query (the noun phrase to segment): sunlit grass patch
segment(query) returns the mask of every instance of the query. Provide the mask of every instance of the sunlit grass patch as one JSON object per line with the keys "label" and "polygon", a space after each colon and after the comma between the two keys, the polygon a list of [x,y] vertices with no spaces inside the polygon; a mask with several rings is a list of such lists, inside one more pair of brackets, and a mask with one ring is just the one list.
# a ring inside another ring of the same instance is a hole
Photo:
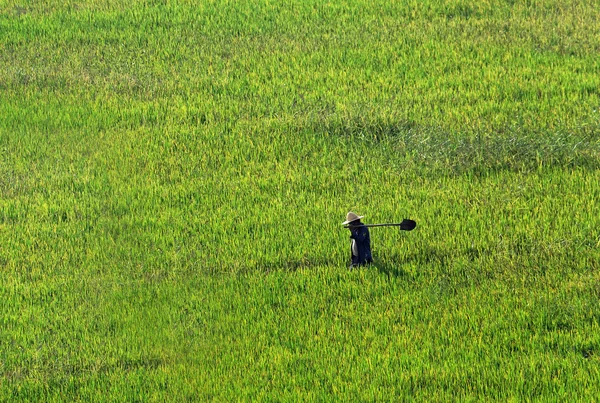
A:
{"label": "sunlit grass patch", "polygon": [[[349,2],[294,1],[285,3],[261,1],[96,1],[0,2],[0,292],[0,400],[422,400],[594,400],[598,394],[598,294],[600,166],[598,52],[600,11],[589,3],[572,1],[423,1],[418,3],[353,0]],[[417,229],[372,228],[373,266],[349,272],[349,233],[340,224],[349,210],[362,214],[369,223],[416,219]]]}

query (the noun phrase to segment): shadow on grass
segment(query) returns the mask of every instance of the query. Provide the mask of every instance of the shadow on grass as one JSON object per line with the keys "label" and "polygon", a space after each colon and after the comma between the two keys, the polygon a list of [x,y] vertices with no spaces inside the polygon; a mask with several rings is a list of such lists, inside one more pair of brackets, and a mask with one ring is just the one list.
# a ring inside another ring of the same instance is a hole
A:
{"label": "shadow on grass", "polygon": [[260,261],[249,267],[249,270],[254,271],[260,271],[266,273],[274,271],[288,271],[292,272],[303,269],[308,269],[327,266],[336,266],[345,265],[346,263],[338,258],[334,257],[310,257],[312,258],[288,259],[283,259],[276,261]]}
{"label": "shadow on grass", "polygon": [[466,257],[468,261],[474,262],[482,258],[490,252],[487,249],[470,247],[460,250],[455,251],[443,249],[433,246],[429,246],[403,255],[396,253],[382,255],[381,258],[376,260],[374,266],[376,266],[380,272],[389,276],[400,277],[404,277],[408,275],[406,267],[415,266],[419,267],[434,266],[439,270],[450,266],[453,260],[462,257]]}
{"label": "shadow on grass", "polygon": [[397,254],[399,253],[383,254],[380,258],[376,259],[373,265],[381,274],[385,274],[389,277],[404,278],[408,277],[410,274],[406,269],[406,267],[416,264],[428,264],[434,261],[445,261],[446,257],[444,253],[434,248],[427,248],[427,250],[422,250],[405,255]]}
{"label": "shadow on grass", "polygon": [[[406,277],[411,274],[405,267],[415,266],[419,267],[434,266],[438,268],[443,268],[451,265],[453,259],[466,256],[469,262],[475,262],[490,252],[485,249],[469,247],[465,249],[456,251],[448,250],[434,246],[427,246],[406,254],[394,253],[384,253],[375,256],[374,262],[370,267],[376,268],[380,273],[395,277]],[[322,267],[343,267],[348,268],[350,264],[350,259],[344,259],[339,256],[329,256],[325,257],[309,257],[297,259],[283,259],[272,261],[259,261],[247,267],[246,271],[267,273],[275,271],[286,271],[293,272],[298,270]]]}
{"label": "shadow on grass", "polygon": [[[405,277],[410,274],[403,267],[416,264],[419,265],[429,265],[434,264],[443,266],[447,265],[450,257],[450,252],[432,246],[424,248],[406,255],[402,255],[397,253],[385,254],[375,257],[373,265],[354,268],[358,270],[372,268],[376,268],[380,273],[396,277]],[[248,271],[260,271],[266,273],[274,271],[287,271],[291,272],[303,269],[309,269],[319,267],[343,267],[348,268],[350,264],[350,259],[344,259],[337,256],[332,257],[315,257],[295,259],[284,259],[273,261],[260,261],[249,267]]]}
{"label": "shadow on grass", "polygon": [[516,124],[504,126],[488,132],[476,132],[452,133],[440,127],[423,125],[409,120],[400,120],[396,121],[375,117],[369,118],[341,119],[329,119],[309,128],[314,131],[320,131],[339,136],[370,142],[372,147],[384,150],[384,154],[392,157],[388,160],[379,160],[380,164],[388,165],[402,170],[409,166],[413,169],[419,169],[423,175],[427,174],[436,177],[440,175],[457,175],[469,173],[480,176],[502,171],[525,172],[537,171],[542,167],[577,167],[594,170],[600,168],[599,124],[591,124],[534,133],[526,127]]}
{"label": "shadow on grass", "polygon": [[388,277],[405,278],[410,274],[402,268],[400,264],[396,262],[385,261],[383,262],[375,262],[373,266],[376,267],[379,272],[388,276]]}

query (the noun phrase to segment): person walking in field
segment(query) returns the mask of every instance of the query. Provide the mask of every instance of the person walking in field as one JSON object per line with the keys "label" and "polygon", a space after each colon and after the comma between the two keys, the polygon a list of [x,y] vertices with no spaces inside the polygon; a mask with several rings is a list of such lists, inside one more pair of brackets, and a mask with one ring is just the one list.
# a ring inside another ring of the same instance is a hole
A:
{"label": "person walking in field", "polygon": [[370,236],[368,228],[360,221],[364,216],[359,216],[353,212],[347,212],[346,221],[341,224],[345,226],[350,230],[351,248],[351,260],[350,269],[364,265],[373,262],[370,245]]}

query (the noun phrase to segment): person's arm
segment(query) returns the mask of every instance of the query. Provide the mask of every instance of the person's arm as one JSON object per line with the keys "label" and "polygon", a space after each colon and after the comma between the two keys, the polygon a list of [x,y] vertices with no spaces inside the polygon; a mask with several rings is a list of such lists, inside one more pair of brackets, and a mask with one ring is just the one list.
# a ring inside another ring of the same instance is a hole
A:
{"label": "person's arm", "polygon": [[367,228],[362,227],[351,231],[351,238],[356,240],[356,242],[360,243],[364,242],[365,239],[369,237]]}

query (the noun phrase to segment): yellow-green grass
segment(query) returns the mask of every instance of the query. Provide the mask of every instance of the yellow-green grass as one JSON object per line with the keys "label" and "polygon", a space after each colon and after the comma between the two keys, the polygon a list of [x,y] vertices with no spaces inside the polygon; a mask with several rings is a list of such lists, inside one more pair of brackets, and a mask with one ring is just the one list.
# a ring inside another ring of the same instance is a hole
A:
{"label": "yellow-green grass", "polygon": [[[398,400],[589,400],[598,396],[600,216],[600,95],[600,9],[591,2],[570,1],[276,2],[105,1],[24,3],[2,0],[0,12],[0,400]],[[375,265],[348,272],[349,234],[340,225],[349,209],[365,215],[368,223],[414,218],[419,226],[409,233],[386,227],[371,229]]]}

